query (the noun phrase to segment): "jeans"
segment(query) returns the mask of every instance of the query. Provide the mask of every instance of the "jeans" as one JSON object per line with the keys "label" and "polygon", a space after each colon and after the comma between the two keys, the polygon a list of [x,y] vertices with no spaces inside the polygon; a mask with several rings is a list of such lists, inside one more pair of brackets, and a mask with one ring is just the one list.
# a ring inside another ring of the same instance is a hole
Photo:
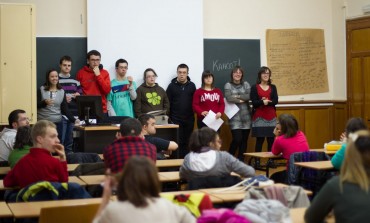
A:
{"label": "jeans", "polygon": [[69,120],[62,117],[62,121],[60,123],[56,123],[57,125],[58,136],[61,144],[63,144],[65,149],[65,153],[67,154],[73,152],[73,130],[74,124],[69,121]]}

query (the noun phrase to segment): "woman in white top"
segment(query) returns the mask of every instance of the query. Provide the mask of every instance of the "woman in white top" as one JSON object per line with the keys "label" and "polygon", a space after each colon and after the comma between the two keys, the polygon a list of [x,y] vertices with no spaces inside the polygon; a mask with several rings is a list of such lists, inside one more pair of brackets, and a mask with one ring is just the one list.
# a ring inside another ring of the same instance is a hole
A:
{"label": "woman in white top", "polygon": [[146,157],[138,156],[132,156],[125,165],[122,173],[119,175],[117,191],[117,197],[118,201],[114,202],[110,202],[112,181],[108,169],[108,173],[104,183],[103,200],[95,218],[93,222],[95,223],[102,222],[108,222],[113,223],[117,222],[134,223],[161,222],[162,223],[195,223],[196,220],[185,207],[182,207],[172,203],[168,200],[159,196],[160,186],[157,170],[153,162]]}

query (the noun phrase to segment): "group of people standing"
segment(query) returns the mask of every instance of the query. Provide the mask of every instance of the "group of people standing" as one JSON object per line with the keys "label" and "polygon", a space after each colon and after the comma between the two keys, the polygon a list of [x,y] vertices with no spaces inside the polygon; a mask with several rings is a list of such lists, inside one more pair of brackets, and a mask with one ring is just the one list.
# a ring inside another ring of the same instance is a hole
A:
{"label": "group of people standing", "polygon": [[[60,59],[60,73],[53,69],[47,71],[45,84],[41,86],[38,95],[38,120],[48,120],[56,124],[60,141],[65,147],[67,153],[72,151],[72,132],[73,124],[79,124],[79,120],[74,118],[77,114],[76,97],[80,95],[100,95],[102,99],[103,112],[108,116],[119,116],[138,117],[143,114],[154,111],[161,110],[170,117],[170,123],[179,124],[179,143],[180,157],[184,157],[188,152],[187,145],[195,124],[194,113],[196,113],[198,128],[206,126],[202,121],[209,111],[213,111],[216,115],[216,119],[222,118],[225,109],[224,96],[221,90],[214,86],[215,75],[207,69],[202,74],[202,85],[198,90],[189,77],[189,68],[185,63],[177,66],[177,77],[173,78],[166,90],[156,83],[157,74],[154,69],[149,68],[144,71],[143,78],[144,82],[138,87],[132,77],[127,75],[128,63],[125,59],[118,59],[115,64],[116,78],[111,81],[108,72],[100,63],[101,55],[96,49],[87,53],[87,65],[78,71],[75,81],[70,75],[72,60],[69,56],[65,56]],[[230,82],[226,83],[224,90],[226,100],[230,103],[235,103],[239,108],[239,112],[230,119],[229,123],[233,139],[230,145],[229,152],[237,156],[239,160],[244,160],[243,154],[246,150],[248,137],[252,128],[252,136],[257,138],[256,145],[256,151],[261,151],[263,143],[266,137],[269,151],[274,139],[273,130],[276,125],[276,117],[275,106],[278,102],[278,96],[276,86],[271,83],[271,70],[267,67],[263,67],[259,70],[256,84],[252,86],[244,79],[244,71],[241,66],[236,66],[231,72]]]}

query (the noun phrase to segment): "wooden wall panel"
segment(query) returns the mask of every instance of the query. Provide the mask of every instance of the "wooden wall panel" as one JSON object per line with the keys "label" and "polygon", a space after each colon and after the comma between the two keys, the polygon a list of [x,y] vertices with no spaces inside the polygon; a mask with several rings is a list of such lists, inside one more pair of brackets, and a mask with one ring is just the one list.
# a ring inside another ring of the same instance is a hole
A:
{"label": "wooden wall panel", "polygon": [[333,138],[333,124],[332,126],[333,121],[331,118],[331,114],[332,108],[309,108],[305,109],[305,121],[304,119],[305,125],[304,132],[306,136],[310,146],[310,148],[323,148],[324,143],[331,141]]}
{"label": "wooden wall panel", "polygon": [[337,140],[339,140],[341,133],[344,132],[345,127],[348,117],[347,107],[346,103],[337,103],[339,104],[335,104],[333,109],[334,109],[333,129],[333,138]]}

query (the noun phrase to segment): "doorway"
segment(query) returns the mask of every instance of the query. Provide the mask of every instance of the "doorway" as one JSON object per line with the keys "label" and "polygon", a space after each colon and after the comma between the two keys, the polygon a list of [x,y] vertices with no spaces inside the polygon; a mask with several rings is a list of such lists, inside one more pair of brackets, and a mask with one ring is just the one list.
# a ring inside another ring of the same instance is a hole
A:
{"label": "doorway", "polygon": [[347,79],[348,113],[349,117],[361,117],[370,125],[370,17],[363,17],[346,21],[347,55]]}

